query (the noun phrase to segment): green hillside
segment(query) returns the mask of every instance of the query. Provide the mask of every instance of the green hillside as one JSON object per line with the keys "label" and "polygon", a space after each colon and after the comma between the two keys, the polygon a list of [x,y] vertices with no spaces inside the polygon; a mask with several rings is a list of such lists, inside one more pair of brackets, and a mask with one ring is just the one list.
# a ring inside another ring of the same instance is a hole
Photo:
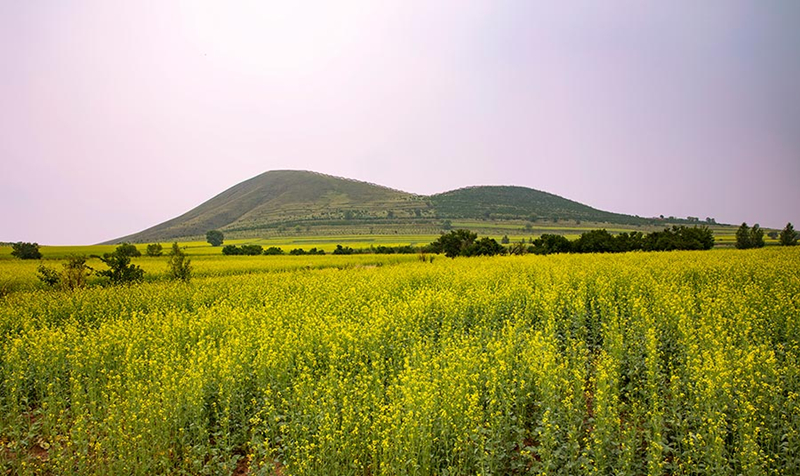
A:
{"label": "green hillside", "polygon": [[433,205],[438,216],[450,218],[490,219],[503,220],[576,220],[625,224],[642,224],[645,220],[637,217],[598,210],[583,204],[548,193],[528,188],[515,186],[479,186],[464,188],[431,196],[429,200]]}
{"label": "green hillside", "polygon": [[444,220],[490,220],[519,228],[521,221],[558,220],[576,220],[614,224],[641,225],[651,222],[638,217],[602,211],[552,194],[522,187],[502,186],[470,187],[425,197],[369,183],[306,171],[281,170],[267,172],[236,185],[180,216],[137,233],[109,241],[150,242],[201,238],[210,229],[220,229],[229,236],[255,237],[292,228],[309,233],[330,234],[342,229],[356,234],[391,228],[395,233],[436,232]]}

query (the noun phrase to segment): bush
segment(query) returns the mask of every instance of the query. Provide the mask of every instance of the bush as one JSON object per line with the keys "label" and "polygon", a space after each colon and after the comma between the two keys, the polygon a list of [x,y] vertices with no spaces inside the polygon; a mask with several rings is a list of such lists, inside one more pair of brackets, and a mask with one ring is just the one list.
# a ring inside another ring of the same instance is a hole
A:
{"label": "bush", "polygon": [[551,234],[544,234],[539,238],[533,240],[532,244],[528,249],[529,252],[537,254],[566,253],[572,251],[572,243],[565,237],[561,235]]}
{"label": "bush", "polygon": [[284,252],[281,248],[272,246],[264,250],[263,254],[268,255],[282,255],[285,253]]}
{"label": "bush", "polygon": [[173,243],[169,257],[167,275],[170,279],[183,281],[188,283],[191,278],[191,261],[180,248],[177,243]]}
{"label": "bush", "polygon": [[128,243],[121,243],[117,248],[115,252],[119,254],[131,257],[140,257],[141,253],[135,245]]}
{"label": "bush", "polygon": [[751,234],[750,229],[746,223],[747,222],[743,222],[741,226],[737,229],[736,236],[736,242],[735,246],[739,249],[747,249],[752,248],[751,238]]}
{"label": "bush", "polygon": [[59,273],[57,270],[40,265],[37,270],[39,280],[45,284],[52,287],[59,286],[63,289],[68,290],[73,290],[85,287],[87,283],[87,277],[91,273],[91,269],[86,264],[87,258],[84,256],[70,256],[64,264],[62,265],[64,269]]}
{"label": "bush", "polygon": [[11,255],[17,258],[25,260],[26,259],[41,259],[42,255],[39,249],[38,243],[21,242],[17,242],[12,244],[12,250]]}
{"label": "bush", "polygon": [[792,223],[787,223],[786,227],[781,231],[779,237],[779,241],[782,246],[796,246],[798,239],[798,233],[794,229]]}
{"label": "bush", "polygon": [[138,266],[131,263],[130,249],[123,245],[118,246],[114,253],[107,253],[98,258],[109,267],[109,269],[96,272],[100,276],[108,277],[113,284],[120,284],[136,282],[143,280],[144,271]]}
{"label": "bush", "polygon": [[337,255],[350,255],[354,253],[354,250],[350,247],[344,247],[340,244],[337,244],[336,248],[333,252],[332,254]]}
{"label": "bush", "polygon": [[263,253],[263,249],[261,245],[242,245],[241,247],[234,245],[226,245],[222,250],[223,255],[249,255],[251,256],[260,255]]}
{"label": "bush", "polygon": [[477,234],[465,229],[457,229],[446,234],[442,234],[432,245],[436,253],[443,253],[448,257],[453,258],[460,255],[475,242],[477,238]]}
{"label": "bush", "polygon": [[223,244],[224,240],[224,235],[221,231],[217,230],[211,230],[206,233],[206,238],[207,242],[213,246],[219,246]]}
{"label": "bush", "polygon": [[149,244],[146,249],[146,252],[147,256],[153,257],[157,257],[162,256],[163,252],[163,248],[161,244],[157,243],[152,243],[154,244]]}

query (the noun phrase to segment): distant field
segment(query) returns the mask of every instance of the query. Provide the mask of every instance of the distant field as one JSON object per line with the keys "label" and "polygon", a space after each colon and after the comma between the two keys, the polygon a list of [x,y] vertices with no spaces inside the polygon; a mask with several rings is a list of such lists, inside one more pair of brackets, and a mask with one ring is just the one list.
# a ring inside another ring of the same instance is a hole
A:
{"label": "distant field", "polygon": [[[395,233],[390,229],[381,229],[377,232],[369,233],[368,229],[337,227],[336,233],[326,234],[314,234],[305,231],[297,232],[290,231],[261,237],[242,238],[234,236],[225,238],[225,244],[259,244],[265,248],[275,246],[282,248],[287,252],[295,248],[309,249],[314,247],[330,252],[334,250],[338,244],[355,248],[367,248],[377,246],[425,245],[436,240],[442,231],[432,229],[430,233]],[[482,236],[488,236],[495,239],[499,242],[503,236],[508,236],[513,243],[523,239],[527,241],[546,233],[563,235],[572,240],[576,239],[585,231],[603,228],[612,233],[618,233],[635,231],[648,232],[662,229],[663,227],[646,227],[611,225],[599,223],[584,223],[578,224],[574,222],[534,224],[529,232],[523,229],[526,222],[512,223],[494,223],[486,221],[453,221],[452,229],[465,228],[476,231]],[[72,254],[87,255],[100,255],[114,250],[115,245],[91,245],[87,246],[42,246],[41,250],[45,259],[62,258]],[[221,247],[213,247],[203,240],[180,242],[189,255],[221,254]],[[711,226],[717,245],[732,246],[735,242],[736,227],[726,226]],[[0,259],[10,258],[11,248],[6,246],[0,246]],[[764,237],[767,245],[777,244],[777,241]],[[137,244],[138,248],[144,253],[147,244]],[[165,242],[161,244],[167,249],[172,242]]]}

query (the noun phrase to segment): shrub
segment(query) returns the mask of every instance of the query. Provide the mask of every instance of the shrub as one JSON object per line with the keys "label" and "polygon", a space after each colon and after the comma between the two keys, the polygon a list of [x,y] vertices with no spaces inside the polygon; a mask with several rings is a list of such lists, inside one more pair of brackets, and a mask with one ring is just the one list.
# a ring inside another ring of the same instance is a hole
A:
{"label": "shrub", "polygon": [[781,231],[779,237],[779,241],[782,246],[796,246],[798,239],[798,233],[794,229],[792,223],[787,223],[786,227]]}
{"label": "shrub", "polygon": [[140,257],[141,253],[135,245],[128,243],[121,243],[117,248],[115,252],[119,254],[131,257]]}
{"label": "shrub", "polygon": [[169,257],[167,275],[170,279],[183,281],[188,283],[191,278],[191,261],[180,248],[177,243],[173,243]]}
{"label": "shrub", "polygon": [[146,252],[147,256],[154,257],[158,257],[162,255],[163,253],[163,248],[161,244],[157,243],[152,243],[154,244],[149,244],[146,249]]}
{"label": "shrub", "polygon": [[747,249],[752,248],[751,238],[751,234],[750,229],[746,223],[747,222],[743,222],[741,226],[737,229],[736,236],[736,242],[735,246],[739,249]]}
{"label": "shrub", "polygon": [[207,242],[213,246],[219,246],[223,244],[224,240],[224,235],[221,231],[217,230],[211,230],[206,233],[206,238]]}
{"label": "shrub", "polygon": [[103,270],[96,272],[100,276],[108,277],[113,284],[120,284],[136,282],[143,280],[144,271],[138,266],[131,263],[130,249],[123,244],[117,247],[114,252],[105,254],[99,258],[102,262],[108,266],[109,270]]}
{"label": "shrub", "polygon": [[42,255],[39,249],[38,243],[21,242],[17,242],[12,244],[12,250],[11,255],[20,259],[41,259]]}

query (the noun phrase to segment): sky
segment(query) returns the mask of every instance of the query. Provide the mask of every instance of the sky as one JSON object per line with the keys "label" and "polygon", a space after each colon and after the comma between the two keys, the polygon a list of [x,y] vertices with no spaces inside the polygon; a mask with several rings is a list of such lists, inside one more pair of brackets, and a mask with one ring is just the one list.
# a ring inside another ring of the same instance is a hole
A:
{"label": "sky", "polygon": [[133,233],[181,214],[239,182],[272,169],[300,169],[363,180],[418,194],[430,194],[472,185],[520,185],[549,192],[604,210],[643,216],[690,216],[779,228],[791,221],[800,226],[800,2],[793,0],[626,1],[308,1],[0,1],[0,241],[35,241],[41,244],[91,244]]}

